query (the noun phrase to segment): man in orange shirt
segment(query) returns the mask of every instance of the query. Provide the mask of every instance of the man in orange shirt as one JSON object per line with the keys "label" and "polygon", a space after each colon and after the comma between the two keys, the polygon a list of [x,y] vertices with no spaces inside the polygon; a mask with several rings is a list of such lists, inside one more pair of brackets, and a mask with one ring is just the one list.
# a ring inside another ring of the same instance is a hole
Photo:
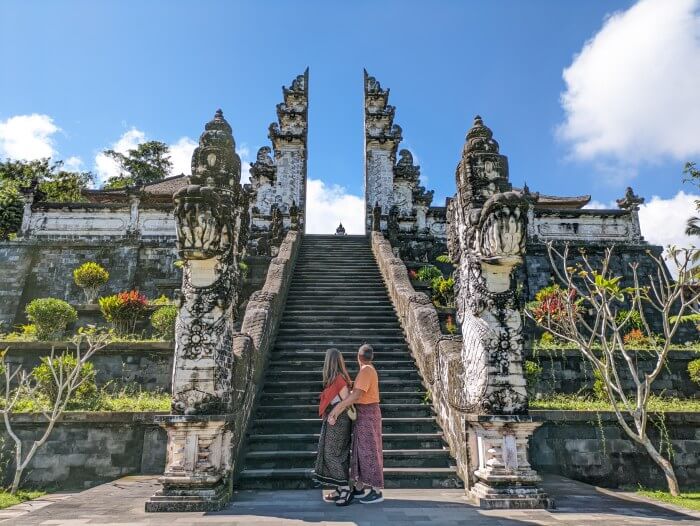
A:
{"label": "man in orange shirt", "polygon": [[[354,402],[358,418],[354,421],[351,452],[350,478],[355,481],[356,485],[363,485],[370,488],[369,492],[358,499],[364,504],[378,503],[383,501],[382,490],[384,486],[383,463],[382,427],[378,380],[378,375],[372,363],[374,356],[372,346],[363,343],[358,352],[358,360],[360,369],[355,379],[352,392],[346,399],[337,404],[329,416],[328,422],[333,425],[337,417]],[[349,504],[351,499],[338,505]]]}

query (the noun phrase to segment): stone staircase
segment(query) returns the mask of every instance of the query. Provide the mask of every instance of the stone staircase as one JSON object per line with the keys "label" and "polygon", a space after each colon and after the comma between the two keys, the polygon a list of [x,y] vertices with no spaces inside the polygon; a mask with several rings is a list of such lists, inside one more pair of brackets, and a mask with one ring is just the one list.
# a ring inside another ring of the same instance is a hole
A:
{"label": "stone staircase", "polygon": [[275,345],[266,374],[262,394],[249,430],[243,470],[238,475],[237,487],[246,489],[305,488],[312,486],[310,474],[314,464],[321,421],[317,415],[318,395],[322,389],[321,374],[326,348],[335,347],[342,351],[352,377],[357,373],[356,351],[365,340],[375,348],[375,363],[380,379],[381,406],[383,415],[383,439],[386,486],[408,488],[461,487],[462,483],[456,473],[430,404],[425,401],[426,393],[375,261],[366,236],[317,236],[307,235],[303,240]]}

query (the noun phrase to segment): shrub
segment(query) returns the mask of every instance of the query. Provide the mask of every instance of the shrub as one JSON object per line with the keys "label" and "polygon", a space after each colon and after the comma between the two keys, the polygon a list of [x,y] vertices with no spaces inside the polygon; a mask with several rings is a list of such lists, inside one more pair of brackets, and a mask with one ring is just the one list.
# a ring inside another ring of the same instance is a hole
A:
{"label": "shrub", "polygon": [[[57,383],[48,364],[53,365],[54,372],[58,375],[63,371],[63,378],[70,374],[79,366],[77,358],[68,352],[56,357],[41,357],[41,364],[33,369],[32,374],[37,382],[40,393],[47,397],[50,402],[54,404],[58,396]],[[74,393],[67,406],[68,410],[77,406],[82,406],[95,400],[97,393],[97,387],[95,381],[95,371],[92,363],[87,362],[82,365],[79,375],[81,383]]]}
{"label": "shrub", "polygon": [[608,401],[609,400],[607,392],[605,387],[605,383],[603,379],[603,376],[598,369],[594,369],[593,372],[594,381],[593,386],[593,394],[595,399]]}
{"label": "shrub", "polygon": [[241,278],[244,280],[248,278],[249,274],[249,265],[243,261],[240,261],[238,265],[240,272]]}
{"label": "shrub", "polygon": [[151,306],[164,306],[173,304],[173,302],[164,294],[161,295],[161,296],[149,302]]}
{"label": "shrub", "polygon": [[437,304],[450,307],[450,306],[454,306],[455,301],[454,288],[455,281],[452,277],[447,278],[441,277],[434,278],[431,282],[431,288],[433,291],[433,299]]}
{"label": "shrub", "polygon": [[687,368],[691,380],[698,385],[700,385],[700,359],[696,359],[689,362]]}
{"label": "shrub", "polygon": [[523,372],[525,377],[528,390],[532,390],[535,386],[536,383],[542,372],[542,366],[538,362],[530,360],[525,360],[523,363]]}
{"label": "shrub", "polygon": [[28,318],[35,326],[37,339],[44,340],[58,339],[62,337],[67,325],[77,320],[77,311],[65,301],[54,298],[43,298],[33,300],[28,304],[25,310]]}
{"label": "shrub", "polygon": [[644,328],[642,318],[640,312],[636,310],[632,311],[622,309],[617,312],[615,317],[615,321],[619,326],[623,323],[628,316],[629,316],[626,323],[626,326],[632,329],[636,329],[640,330]]}
{"label": "shrub", "polygon": [[543,288],[535,294],[535,301],[527,305],[529,310],[536,323],[541,324],[551,321],[556,322],[566,319],[567,314],[566,307],[569,302],[574,310],[577,308],[577,304],[570,301],[575,298],[576,294],[574,289],[567,292],[557,285],[552,285]]}
{"label": "shrub", "polygon": [[148,299],[137,291],[133,290],[128,292],[122,292],[118,294],[100,298],[99,301],[100,308],[105,320],[112,324],[115,331],[119,334],[129,334],[133,333],[137,322],[145,317],[148,307]]}
{"label": "shrub", "polygon": [[169,341],[174,339],[175,328],[175,324],[178,312],[178,308],[173,305],[166,305],[158,308],[151,316],[150,321],[155,333],[162,338]]}
{"label": "shrub", "polygon": [[556,339],[553,334],[547,331],[545,331],[541,336],[539,341],[539,345],[546,348],[551,347],[555,345],[557,340]]}
{"label": "shrub", "polygon": [[452,315],[448,315],[446,321],[446,326],[445,324],[446,329],[449,334],[455,334],[457,331],[457,326],[454,322]]}
{"label": "shrub", "polygon": [[418,280],[418,276],[416,271],[413,269],[409,269],[408,271],[409,279],[412,280]]}
{"label": "shrub", "polygon": [[452,263],[452,261],[449,256],[450,255],[444,254],[437,257],[436,260],[437,261],[441,263]]}
{"label": "shrub", "polygon": [[109,280],[109,274],[100,264],[93,262],[86,262],[73,271],[73,275],[76,285],[82,288],[85,295],[86,303],[93,303],[97,296],[97,290]]}
{"label": "shrub", "polygon": [[632,346],[646,346],[651,343],[648,337],[639,329],[635,328],[623,336],[623,340],[625,345]]}
{"label": "shrub", "polygon": [[417,272],[417,278],[422,281],[431,282],[435,279],[442,276],[441,271],[436,267],[432,265],[428,265],[420,268]]}

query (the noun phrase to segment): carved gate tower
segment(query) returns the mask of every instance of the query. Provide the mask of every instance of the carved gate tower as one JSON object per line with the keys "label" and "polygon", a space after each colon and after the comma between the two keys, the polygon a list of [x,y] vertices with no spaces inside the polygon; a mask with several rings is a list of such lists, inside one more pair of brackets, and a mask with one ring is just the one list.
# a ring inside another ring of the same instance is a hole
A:
{"label": "carved gate tower", "polygon": [[522,366],[522,321],[514,279],[514,269],[524,261],[527,231],[527,211],[539,196],[530,194],[528,190],[514,191],[509,181],[507,156],[502,156],[490,130],[478,115],[467,134],[461,160],[456,171],[457,193],[448,210],[450,257],[457,264],[456,279],[457,283],[456,302],[463,335],[462,358],[464,380],[461,401],[462,410],[467,413],[469,452],[477,482],[471,487],[471,496],[484,508],[528,508],[549,507],[552,503],[537,485],[540,479],[528,462],[528,439],[539,425],[528,414],[528,403]]}

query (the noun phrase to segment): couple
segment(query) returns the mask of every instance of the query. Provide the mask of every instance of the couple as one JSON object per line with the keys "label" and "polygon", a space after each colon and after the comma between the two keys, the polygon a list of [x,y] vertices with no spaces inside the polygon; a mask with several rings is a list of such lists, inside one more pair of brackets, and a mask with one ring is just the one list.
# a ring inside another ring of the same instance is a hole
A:
{"label": "couple", "polygon": [[336,348],[327,349],[323,372],[323,391],[320,396],[319,415],[323,418],[313,478],[322,485],[335,487],[335,491],[323,496],[324,501],[341,506],[349,505],[357,497],[362,504],[378,503],[383,501],[382,489],[384,485],[382,439],[382,424],[379,403],[378,375],[372,364],[374,352],[371,346],[363,343],[358,352],[359,371],[353,384],[347,371],[341,352]]}

